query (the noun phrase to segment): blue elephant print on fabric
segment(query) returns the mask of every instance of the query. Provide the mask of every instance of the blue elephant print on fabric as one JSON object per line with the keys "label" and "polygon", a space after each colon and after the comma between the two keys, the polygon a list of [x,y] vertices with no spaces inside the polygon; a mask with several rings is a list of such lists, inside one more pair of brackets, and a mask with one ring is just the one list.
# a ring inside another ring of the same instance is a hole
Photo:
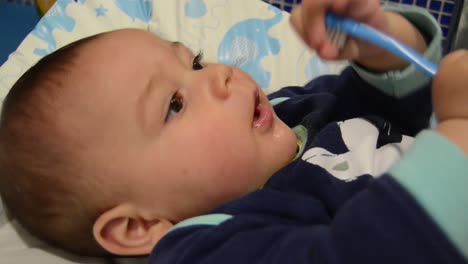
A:
{"label": "blue elephant print on fabric", "polygon": [[240,68],[250,74],[255,81],[263,88],[267,88],[270,84],[271,80],[271,73],[262,68],[261,62],[264,57],[278,54],[280,50],[280,42],[276,39],[272,38],[268,34],[269,29],[280,22],[282,18],[282,11],[270,5],[268,9],[274,12],[274,17],[269,19],[248,19],[235,24],[225,35],[222,40],[218,49],[218,58],[219,62]]}
{"label": "blue elephant print on fabric", "polygon": [[205,1],[206,0],[186,0],[185,7],[184,5],[185,16],[196,19],[196,18],[200,18],[207,14],[207,7]]}
{"label": "blue elephant print on fabric", "polygon": [[[151,0],[114,0],[119,9],[127,15],[133,20],[138,19],[144,22],[148,22],[151,20],[152,14]],[[174,0],[169,0],[172,1]]]}
{"label": "blue elephant print on fabric", "polygon": [[[54,5],[40,21],[32,32],[33,35],[46,42],[49,46],[45,49],[38,48],[34,49],[34,54],[42,57],[56,50],[56,42],[52,34],[53,30],[58,29],[70,32],[74,29],[75,25],[75,20],[66,13],[66,9],[69,4],[76,3],[72,0],[63,0],[55,3]],[[78,2],[79,4],[83,4],[84,0]]]}

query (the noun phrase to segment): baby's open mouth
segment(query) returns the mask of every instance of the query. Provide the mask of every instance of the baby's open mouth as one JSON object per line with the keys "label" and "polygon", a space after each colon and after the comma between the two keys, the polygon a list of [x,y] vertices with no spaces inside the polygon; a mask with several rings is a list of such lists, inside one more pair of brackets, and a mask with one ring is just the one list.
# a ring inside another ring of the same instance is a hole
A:
{"label": "baby's open mouth", "polygon": [[264,104],[262,104],[261,95],[259,90],[257,89],[254,96],[254,105],[253,122],[253,126],[254,128],[267,127],[271,126],[272,120],[273,118],[272,111],[270,108],[268,103]]}
{"label": "baby's open mouth", "polygon": [[258,90],[257,90],[255,94],[255,98],[254,111],[254,116],[253,121],[255,125],[256,120],[257,121],[261,114],[260,105],[260,98]]}

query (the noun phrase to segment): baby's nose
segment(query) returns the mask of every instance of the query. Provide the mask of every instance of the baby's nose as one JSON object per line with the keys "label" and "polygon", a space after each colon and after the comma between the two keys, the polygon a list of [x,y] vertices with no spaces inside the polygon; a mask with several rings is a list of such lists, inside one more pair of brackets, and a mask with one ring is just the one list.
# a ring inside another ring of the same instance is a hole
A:
{"label": "baby's nose", "polygon": [[208,84],[210,91],[212,95],[221,99],[224,99],[228,97],[230,93],[228,83],[231,77],[232,77],[233,71],[231,67],[227,65],[221,64],[211,64],[204,69],[208,77]]}

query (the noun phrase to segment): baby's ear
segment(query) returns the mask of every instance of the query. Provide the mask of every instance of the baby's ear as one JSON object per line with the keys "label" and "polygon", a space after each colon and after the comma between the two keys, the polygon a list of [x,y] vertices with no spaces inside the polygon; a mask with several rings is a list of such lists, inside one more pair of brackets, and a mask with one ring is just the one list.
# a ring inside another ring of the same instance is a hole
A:
{"label": "baby's ear", "polygon": [[156,244],[169,230],[173,225],[169,220],[160,218],[148,219],[142,216],[134,206],[127,204],[121,204],[101,214],[95,222],[93,228],[93,235],[97,242],[106,250],[111,253],[122,256],[141,255],[148,255]]}

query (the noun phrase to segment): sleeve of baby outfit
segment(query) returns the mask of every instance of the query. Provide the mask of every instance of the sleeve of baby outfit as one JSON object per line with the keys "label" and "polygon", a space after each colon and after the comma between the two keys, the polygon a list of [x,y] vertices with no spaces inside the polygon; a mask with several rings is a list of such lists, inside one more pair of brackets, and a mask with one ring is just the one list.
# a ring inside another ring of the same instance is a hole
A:
{"label": "sleeve of baby outfit", "polygon": [[[363,114],[375,114],[384,118],[401,129],[404,134],[414,136],[422,130],[428,127],[432,113],[431,87],[432,79],[426,75],[412,64],[401,70],[390,71],[383,73],[374,73],[354,63],[351,63],[352,71],[361,78],[356,78],[349,73],[348,87],[344,83],[341,90],[336,90],[341,102],[337,108],[337,118],[343,117],[348,118],[347,112],[357,109]],[[438,65],[442,54],[442,33],[439,24],[427,10],[416,6],[400,5],[384,5],[385,10],[396,12],[403,16],[415,26],[425,37],[429,46],[423,56]],[[370,85],[363,85],[359,79]],[[352,90],[348,88],[353,84]]]}
{"label": "sleeve of baby outfit", "polygon": [[420,205],[461,253],[468,259],[468,209],[468,194],[467,190],[468,186],[468,157],[458,148],[441,135],[434,131],[424,131],[419,134],[410,150],[405,154],[404,158],[400,161],[390,170],[393,177]]}
{"label": "sleeve of baby outfit", "polygon": [[[406,68],[402,70],[391,71],[379,74],[371,72],[356,64],[351,65],[359,75],[366,81],[386,94],[399,98],[406,96],[420,89],[432,81],[432,80],[413,65],[410,65]],[[429,12],[425,9],[414,6],[402,5],[385,5],[384,8],[389,11],[397,12],[408,20],[422,32],[428,42],[428,47],[423,56],[436,64],[440,61],[442,54],[441,50],[442,38],[442,33],[439,24]]]}

